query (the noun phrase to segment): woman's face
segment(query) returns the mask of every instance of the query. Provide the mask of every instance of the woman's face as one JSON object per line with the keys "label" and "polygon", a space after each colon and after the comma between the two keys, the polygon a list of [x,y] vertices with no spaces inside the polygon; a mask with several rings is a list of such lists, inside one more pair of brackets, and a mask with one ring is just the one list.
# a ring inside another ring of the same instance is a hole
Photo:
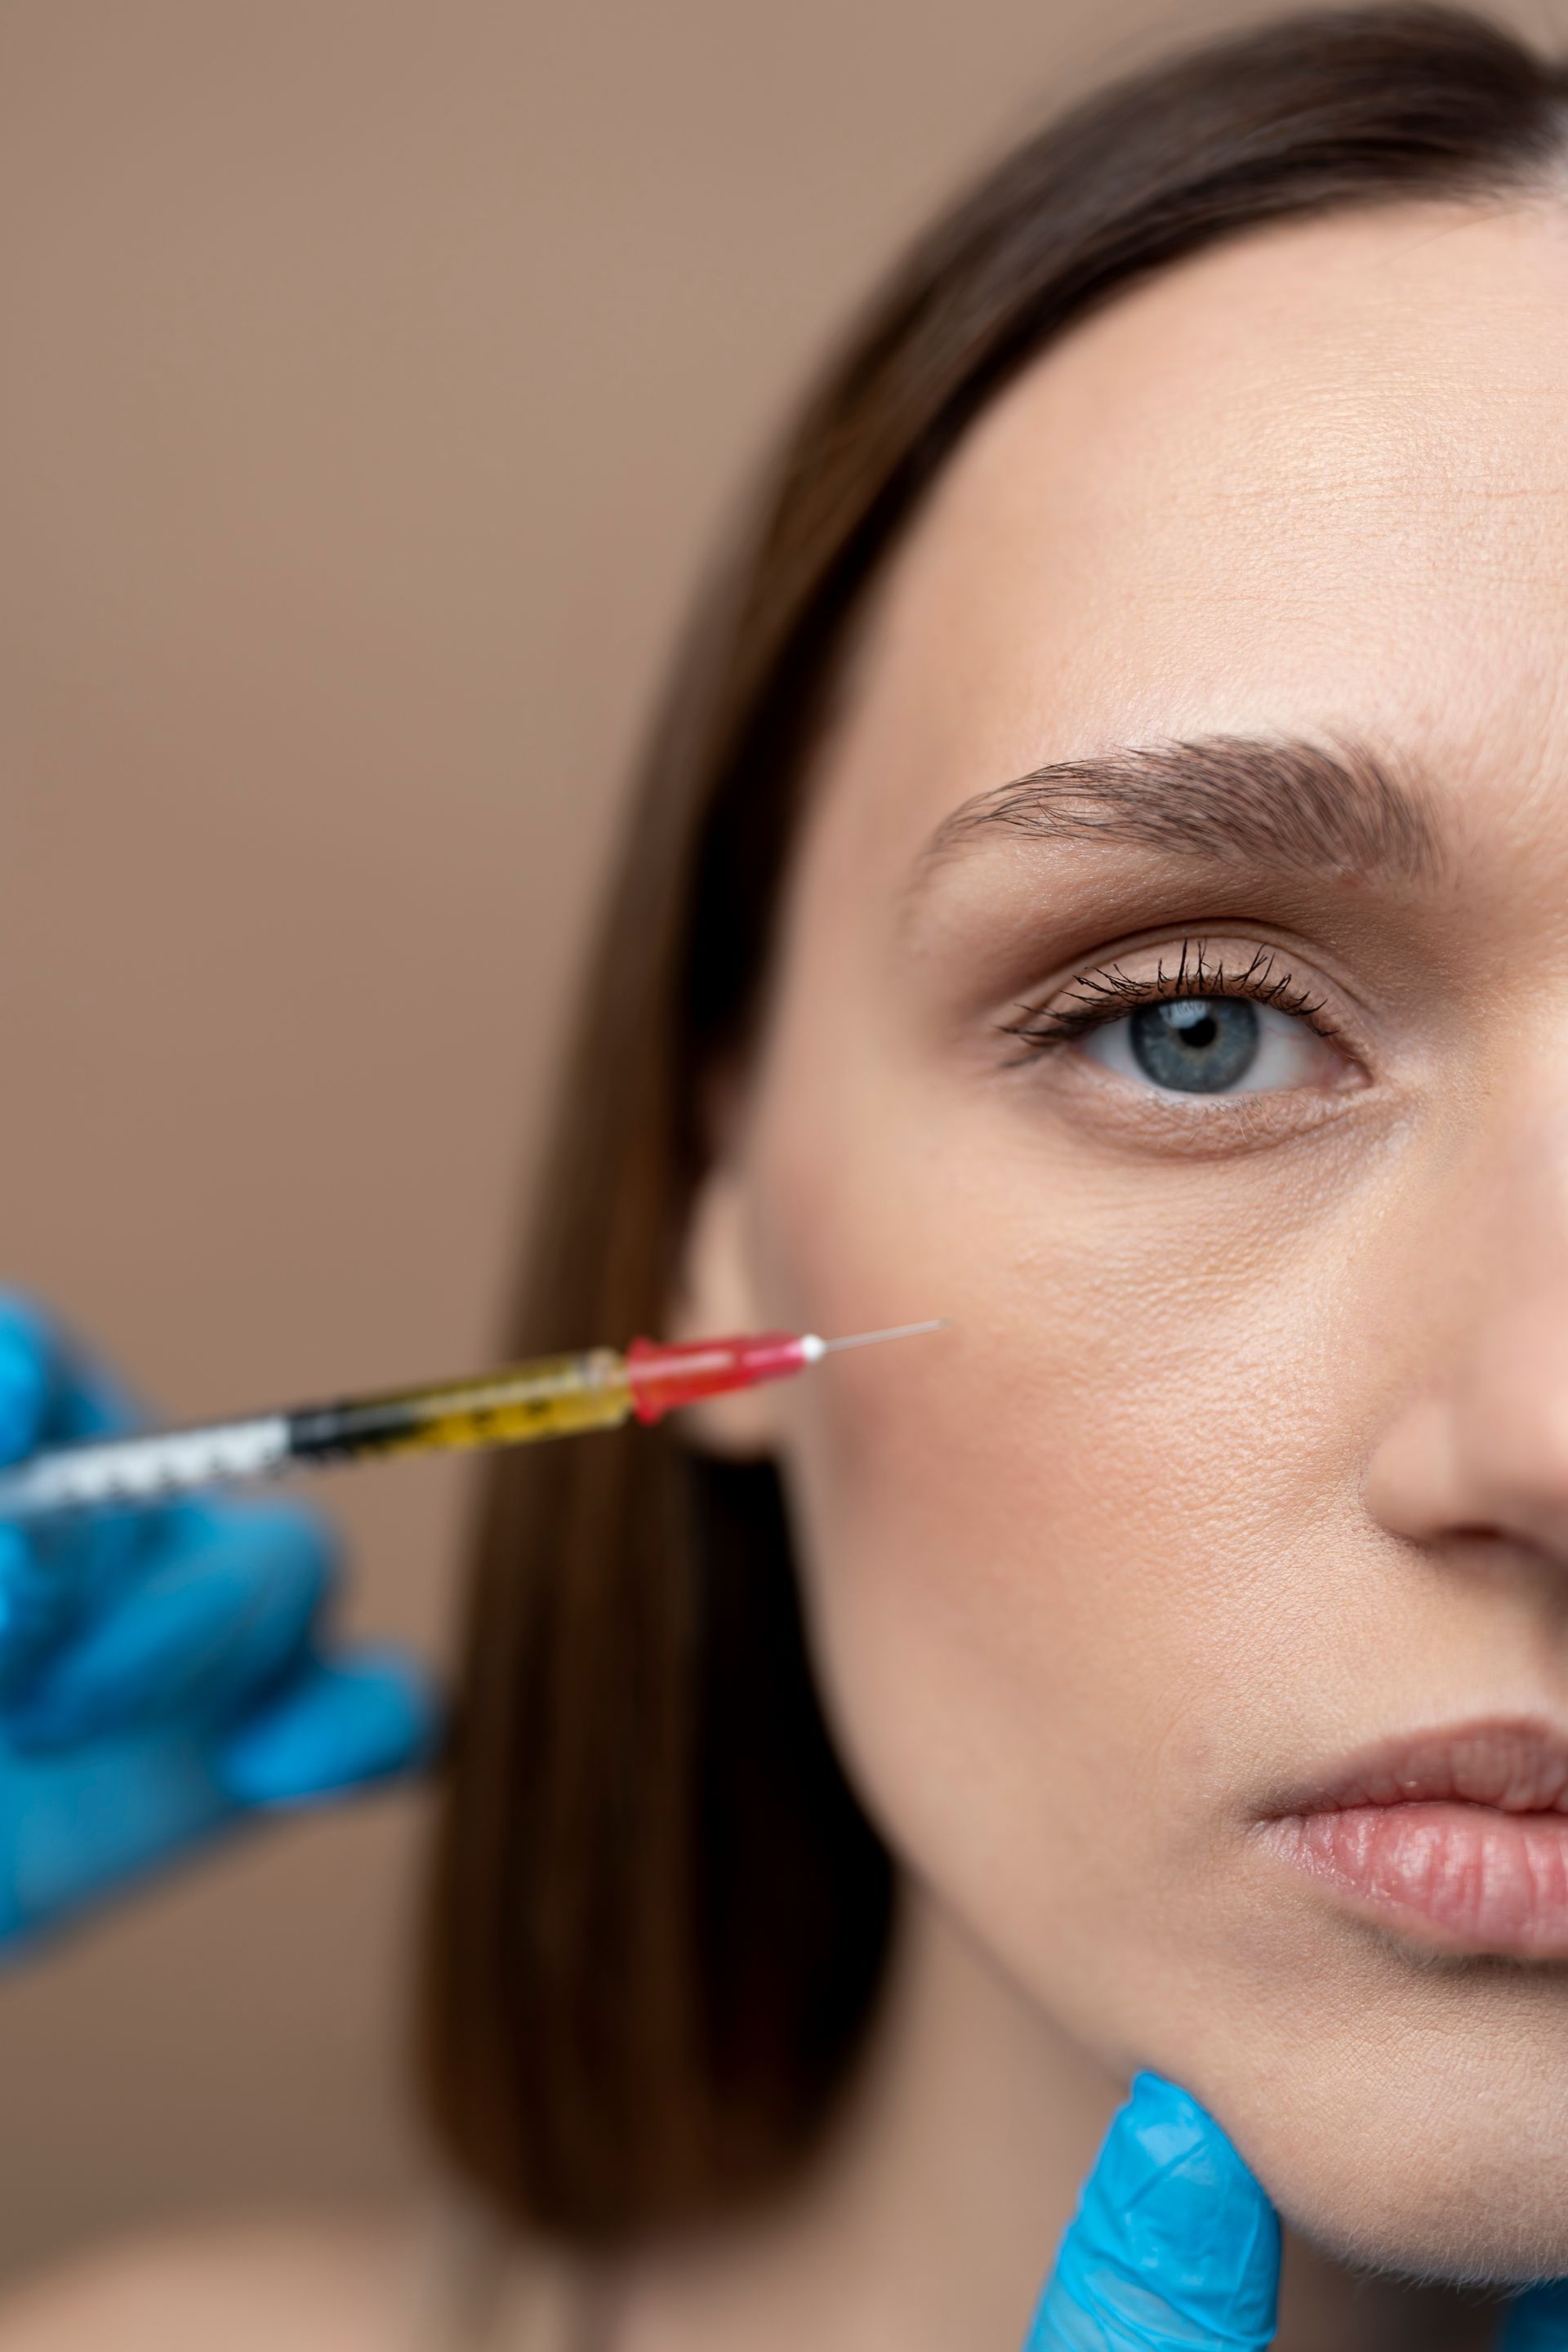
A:
{"label": "woman's face", "polygon": [[784,1462],[824,1688],[850,1771],[896,1852],[1052,2019],[1112,2070],[1149,2065],[1188,2084],[1227,2125],[1292,2220],[1335,2245],[1425,2270],[1568,2268],[1568,210],[1404,207],[1255,235],[1130,293],[1040,361],[968,438],[891,569],[861,646],[792,874],[769,1021],[742,1112],[693,1232],[693,1307],[828,1334],[946,1315],[953,1330],[837,1360],[804,1381],[710,1413],[719,1442],[759,1435]]}

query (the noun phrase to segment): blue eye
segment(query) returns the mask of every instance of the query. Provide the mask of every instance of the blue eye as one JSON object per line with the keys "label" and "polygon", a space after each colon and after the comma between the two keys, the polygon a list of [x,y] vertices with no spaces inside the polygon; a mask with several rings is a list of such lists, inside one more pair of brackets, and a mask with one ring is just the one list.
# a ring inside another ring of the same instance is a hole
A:
{"label": "blue eye", "polygon": [[1148,978],[1130,973],[1120,961],[1080,972],[1065,991],[1042,1006],[1018,1005],[1022,1018],[999,1024],[1002,1034],[1021,1041],[1026,1058],[1069,1052],[1075,1059],[1092,1061],[1146,1095],[1205,1098],[1306,1088],[1341,1087],[1356,1068],[1356,1057],[1338,1043],[1322,998],[1283,965],[1276,950],[1261,942],[1252,944],[1247,960],[1233,969],[1210,955],[1210,940],[1183,940],[1173,972],[1164,959]]}
{"label": "blue eye", "polygon": [[1247,998],[1192,996],[1147,1003],[1122,1019],[1102,1023],[1079,1038],[1079,1050],[1119,1075],[1163,1091],[1196,1095],[1238,1094],[1324,1082],[1334,1051],[1302,1018]]}
{"label": "blue eye", "polygon": [[1245,1000],[1194,998],[1154,1003],[1142,1007],[1127,1024],[1132,1057],[1143,1073],[1157,1084],[1186,1091],[1209,1093],[1227,1091],[1246,1079],[1258,1059],[1262,1032],[1257,1005]]}

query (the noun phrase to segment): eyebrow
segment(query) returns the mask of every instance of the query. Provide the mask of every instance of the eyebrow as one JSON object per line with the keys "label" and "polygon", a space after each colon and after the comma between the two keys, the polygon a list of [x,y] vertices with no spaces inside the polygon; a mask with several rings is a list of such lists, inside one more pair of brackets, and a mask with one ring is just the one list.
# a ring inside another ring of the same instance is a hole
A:
{"label": "eyebrow", "polygon": [[1439,828],[1419,789],[1391,773],[1363,744],[1224,735],[1173,740],[1047,765],[966,801],[937,827],[916,863],[915,885],[970,842],[995,832],[1047,840],[1106,840],[1221,861],[1306,873],[1431,884],[1446,865]]}

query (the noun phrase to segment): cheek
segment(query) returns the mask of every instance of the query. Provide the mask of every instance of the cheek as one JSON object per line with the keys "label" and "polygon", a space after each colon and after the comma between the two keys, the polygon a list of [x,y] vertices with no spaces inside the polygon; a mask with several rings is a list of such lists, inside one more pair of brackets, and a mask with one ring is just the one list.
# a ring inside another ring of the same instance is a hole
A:
{"label": "cheek", "polygon": [[[840,1149],[771,1152],[759,1225],[777,1297],[806,1328],[850,1329],[947,1311],[954,1331],[840,1360],[787,1391],[783,1453],[821,1688],[849,1775],[895,1853],[1057,2028],[1121,2080],[1143,2064],[1187,2084],[1228,2128],[1289,2221],[1333,2251],[1415,2272],[1562,2270],[1568,2032],[1559,1985],[1447,1986],[1257,1872],[1250,1829],[1258,1798],[1313,1747],[1432,1704],[1424,1675],[1435,1658],[1469,1679],[1366,1521],[1358,1498],[1367,1434],[1405,1378],[1396,1302],[1412,1292],[1409,1169],[1336,1180],[1320,1160],[1300,1182],[1262,1155],[1249,1171],[1088,1173],[1032,1130],[948,1115],[919,1129],[885,1094],[882,1129],[826,1126]],[[1465,2119],[1435,2147],[1433,2113]]]}
{"label": "cheek", "polygon": [[[789,1394],[784,1454],[820,1674],[842,1753],[884,1833],[1049,2006],[1100,2042],[1121,2034],[1107,2005],[1121,1961],[1134,1978],[1150,1947],[1150,1901],[1191,1893],[1214,1848],[1215,1812],[1258,1767],[1259,1740],[1278,1721],[1294,1616],[1310,1619],[1319,1599],[1300,1559],[1301,1526],[1322,1522],[1322,1493],[1344,1490],[1347,1466],[1300,1407],[1320,1379],[1345,1273],[1342,1235],[1242,1205],[1236,1183],[1185,1171],[1171,1181],[1187,1201],[1149,1213],[1149,1171],[1088,1181],[1040,1121],[980,1106],[920,1119],[884,1073],[877,1118],[795,1118],[768,1138],[758,1237],[773,1292],[806,1328],[844,1331],[947,1313],[954,1330],[832,1361]],[[842,1139],[830,1158],[803,1141],[815,1129]]]}

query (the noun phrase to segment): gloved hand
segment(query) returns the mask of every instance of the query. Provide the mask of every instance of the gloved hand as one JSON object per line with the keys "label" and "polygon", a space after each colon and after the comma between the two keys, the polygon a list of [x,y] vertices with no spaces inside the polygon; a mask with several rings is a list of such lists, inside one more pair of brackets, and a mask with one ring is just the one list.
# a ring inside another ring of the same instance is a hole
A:
{"label": "gloved hand", "polygon": [[1114,2119],[1086,2184],[1033,2324],[1025,2352],[1261,2352],[1275,2334],[1280,2243],[1274,2209],[1227,2137],[1189,2095],[1150,2073],[1135,2077],[1131,2097]]}
{"label": "gloved hand", "polygon": [[[399,1654],[333,1643],[325,1624],[335,1574],[331,1541],[316,1516],[288,1501],[183,1500],[152,1509],[47,1522],[35,1530],[0,1523],[0,1960],[85,1907],[210,1843],[257,1813],[327,1799],[416,1764],[435,1744],[435,1707],[423,1676]],[[31,1306],[0,1295],[0,1462],[15,1461],[40,1446],[132,1426],[136,1418],[114,1381],[79,1356]]]}
{"label": "gloved hand", "polygon": [[[1266,2195],[1226,2135],[1188,2094],[1144,2072],[1112,2124],[1084,2189],[1031,2328],[1025,2352],[1258,2352],[1274,2340],[1280,2247],[1278,2220]],[[1514,2302],[1503,2323],[1500,2352],[1568,2352],[1568,2284],[1535,2288]]]}

